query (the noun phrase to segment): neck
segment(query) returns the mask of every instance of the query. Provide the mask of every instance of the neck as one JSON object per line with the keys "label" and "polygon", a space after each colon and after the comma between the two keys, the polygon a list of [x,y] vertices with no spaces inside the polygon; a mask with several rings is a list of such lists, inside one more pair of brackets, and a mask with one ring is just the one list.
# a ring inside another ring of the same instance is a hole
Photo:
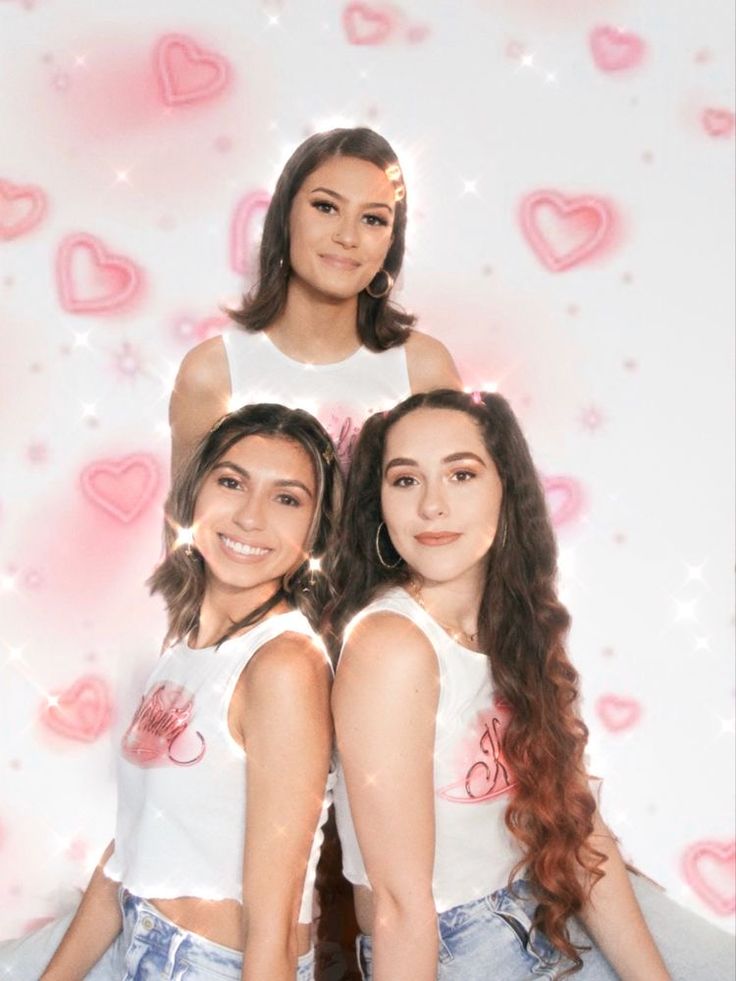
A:
{"label": "neck", "polygon": [[268,336],[282,352],[297,360],[316,364],[340,361],[352,354],[360,345],[357,329],[357,295],[344,299],[332,298],[316,291],[292,276],[289,284],[286,303],[283,312],[267,329]]}
{"label": "neck", "polygon": [[430,615],[446,628],[463,633],[468,638],[477,637],[479,612],[483,593],[484,577],[481,570],[474,569],[449,582],[436,582],[430,579],[424,579],[417,577],[415,581],[423,604]]}
{"label": "neck", "polygon": [[[276,593],[281,585],[280,581],[270,581],[248,590],[233,590],[215,582],[208,582],[205,589],[205,594],[200,611],[199,622],[196,638],[191,640],[192,646],[199,648],[212,646],[236,623],[241,621]],[[287,603],[279,602],[269,614],[283,612],[287,607]]]}

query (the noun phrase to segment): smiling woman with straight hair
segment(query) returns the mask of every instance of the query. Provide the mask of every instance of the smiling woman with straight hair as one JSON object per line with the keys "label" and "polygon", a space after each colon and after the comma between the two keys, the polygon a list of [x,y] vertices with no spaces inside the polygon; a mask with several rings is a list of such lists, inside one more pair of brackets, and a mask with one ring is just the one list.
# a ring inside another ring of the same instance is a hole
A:
{"label": "smiling woman with straight hair", "polygon": [[231,407],[264,400],[307,409],[320,418],[335,441],[341,461],[346,464],[362,423],[373,412],[389,408],[411,393],[461,385],[451,357],[439,341],[414,329],[415,317],[399,308],[391,298],[404,258],[408,192],[395,151],[382,136],[369,128],[356,127],[313,134],[294,151],[279,177],[266,217],[260,249],[258,281],[232,316],[238,327],[194,347],[182,362],[170,404],[175,471],[208,427]]}
{"label": "smiling woman with straight hair", "polygon": [[345,873],[355,886],[361,971],[376,981],[519,981],[533,977],[657,981],[713,981],[734,976],[732,939],[676,905],[645,877],[630,875],[598,810],[597,787],[585,770],[586,728],[578,712],[578,676],[565,651],[570,618],[556,593],[556,548],[542,489],[520,427],[506,401],[498,395],[439,391],[413,397],[365,424],[349,477],[334,578],[337,597],[331,611],[332,631],[344,639],[332,698],[339,757],[335,802]]}
{"label": "smiling woman with straight hair", "polygon": [[0,946],[0,976],[66,981],[73,979],[228,978],[249,981],[309,981],[314,969],[311,929],[314,880],[331,789],[332,729],[329,706],[331,666],[314,628],[326,597],[325,579],[312,571],[325,549],[339,505],[341,480],[332,442],[317,421],[303,412],[269,404],[248,406],[218,422],[177,476],[166,509],[166,557],[149,582],[164,597],[170,618],[165,647],[121,742],[118,772],[118,811],[115,837],[94,874],[77,913],[19,941]]}

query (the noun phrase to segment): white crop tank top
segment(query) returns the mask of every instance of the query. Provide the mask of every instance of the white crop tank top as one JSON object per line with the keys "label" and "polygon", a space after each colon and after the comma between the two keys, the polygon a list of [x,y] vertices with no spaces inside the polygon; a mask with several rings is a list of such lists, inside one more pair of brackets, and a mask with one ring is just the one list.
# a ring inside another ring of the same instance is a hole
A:
{"label": "white crop tank top", "polygon": [[275,346],[264,331],[252,332],[234,327],[222,335],[228,361],[231,383],[231,409],[258,402],[270,402],[308,411],[320,421],[331,437],[342,466],[349,464],[355,442],[366,419],[375,412],[388,410],[411,394],[405,344],[380,352],[373,352],[362,346],[345,360],[326,364],[307,364],[288,357]]}
{"label": "white crop tank top", "polygon": [[[228,709],[237,681],[248,662],[263,645],[288,630],[311,637],[324,651],[322,643],[300,611],[292,611],[266,619],[245,633],[215,647],[193,649],[182,641],[163,654],[149,678],[143,698],[122,740],[118,764],[118,799],[115,849],[102,871],[137,895],[150,898],[195,897],[214,900],[243,898],[242,887],[246,802],[246,754],[228,730]],[[298,922],[311,922],[315,874],[335,775],[330,773],[309,857]]]}
{"label": "white crop tank top", "polygon": [[[453,640],[405,590],[393,587],[357,614],[346,627],[345,638],[356,623],[374,612],[392,612],[408,618],[424,633],[435,651],[439,668],[440,686],[435,728],[434,769],[435,851],[433,877],[433,894],[437,913],[493,892],[506,885],[511,871],[522,853],[504,822],[506,807],[515,782],[503,754],[502,744],[510,708],[494,693],[488,656],[469,650]],[[344,773],[338,759],[334,799],[338,833],[342,845],[344,875],[354,884],[370,886],[351,815]]]}

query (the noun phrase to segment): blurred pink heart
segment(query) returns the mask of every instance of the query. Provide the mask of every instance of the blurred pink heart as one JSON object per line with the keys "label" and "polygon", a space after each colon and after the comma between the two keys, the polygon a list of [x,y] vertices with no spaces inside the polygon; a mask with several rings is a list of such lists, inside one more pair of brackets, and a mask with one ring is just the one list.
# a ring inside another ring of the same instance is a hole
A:
{"label": "blurred pink heart", "polygon": [[96,237],[86,234],[75,234],[64,239],[58,249],[56,261],[57,287],[62,305],[67,311],[77,314],[102,313],[117,309],[126,304],[136,292],[140,283],[139,271],[133,262],[125,257],[108,252],[105,246]]}
{"label": "blurred pink heart", "polygon": [[559,527],[578,518],[582,510],[584,499],[582,487],[574,478],[563,476],[547,476],[542,478],[542,484],[544,489],[551,521],[555,527]]}
{"label": "blurred pink heart", "polygon": [[527,195],[521,202],[520,219],[523,232],[529,244],[545,265],[553,272],[559,272],[575,266],[598,251],[604,242],[613,224],[613,214],[610,207],[603,199],[591,195],[568,198],[553,190],[538,190]]}
{"label": "blurred pink heart", "polygon": [[633,727],[639,720],[641,713],[640,703],[634,698],[609,694],[600,697],[596,704],[596,713],[603,724],[610,732],[619,732]]}
{"label": "blurred pink heart", "polygon": [[258,216],[265,214],[271,199],[269,192],[262,190],[256,190],[244,196],[237,205],[232,217],[230,231],[230,257],[231,267],[234,271],[243,275],[248,275],[257,268],[257,243],[255,239],[255,223]]}
{"label": "blurred pink heart", "polygon": [[53,696],[55,700],[43,707],[41,719],[48,728],[67,738],[85,742],[93,742],[110,727],[112,716],[112,703],[106,682],[96,676],[87,676],[79,679],[66,690]]}
{"label": "blurred pink heart", "polygon": [[119,459],[98,460],[88,465],[81,473],[80,480],[83,492],[89,501],[123,523],[130,523],[149,505],[158,487],[160,478],[158,462],[152,455],[140,453],[129,455]]}
{"label": "blurred pink heart", "polygon": [[637,66],[642,60],[645,49],[645,44],[642,38],[632,32],[625,32],[611,26],[600,26],[593,29],[589,37],[590,46],[595,63],[599,69],[609,72],[629,69]]}
{"label": "blurred pink heart", "polygon": [[46,195],[39,187],[28,185],[22,186],[0,179],[0,239],[9,240],[24,234],[36,226],[44,216],[46,209]]}
{"label": "blurred pink heart", "polygon": [[170,34],[162,37],[156,46],[154,57],[157,76],[163,100],[169,106],[194,103],[209,98],[218,93],[228,84],[230,73],[228,61],[219,54],[205,51],[191,38],[176,34]]}
{"label": "blurred pink heart", "polygon": [[379,44],[388,39],[392,31],[392,19],[387,12],[362,2],[351,2],[344,8],[342,20],[349,43],[356,45],[374,45]]}
{"label": "blurred pink heart", "polygon": [[702,125],[708,134],[713,137],[723,137],[731,135],[734,129],[735,117],[733,112],[727,109],[712,108],[708,108],[703,111],[701,117]]}
{"label": "blurred pink heart", "polygon": [[736,842],[711,841],[703,840],[690,845],[683,854],[682,862],[683,874],[687,882],[700,898],[718,915],[727,916],[736,912],[736,892],[734,888],[734,875],[736,871]]}

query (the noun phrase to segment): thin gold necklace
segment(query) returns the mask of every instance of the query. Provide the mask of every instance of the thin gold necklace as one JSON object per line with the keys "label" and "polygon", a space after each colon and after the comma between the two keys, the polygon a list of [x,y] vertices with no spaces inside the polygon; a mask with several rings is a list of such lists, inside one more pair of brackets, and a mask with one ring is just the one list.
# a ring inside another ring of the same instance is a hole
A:
{"label": "thin gold necklace", "polygon": [[478,649],[478,632],[472,633],[467,632],[459,628],[454,628],[443,622],[428,610],[422,598],[420,588],[416,582],[412,580],[409,584],[409,592],[418,604],[450,637],[463,646]]}

